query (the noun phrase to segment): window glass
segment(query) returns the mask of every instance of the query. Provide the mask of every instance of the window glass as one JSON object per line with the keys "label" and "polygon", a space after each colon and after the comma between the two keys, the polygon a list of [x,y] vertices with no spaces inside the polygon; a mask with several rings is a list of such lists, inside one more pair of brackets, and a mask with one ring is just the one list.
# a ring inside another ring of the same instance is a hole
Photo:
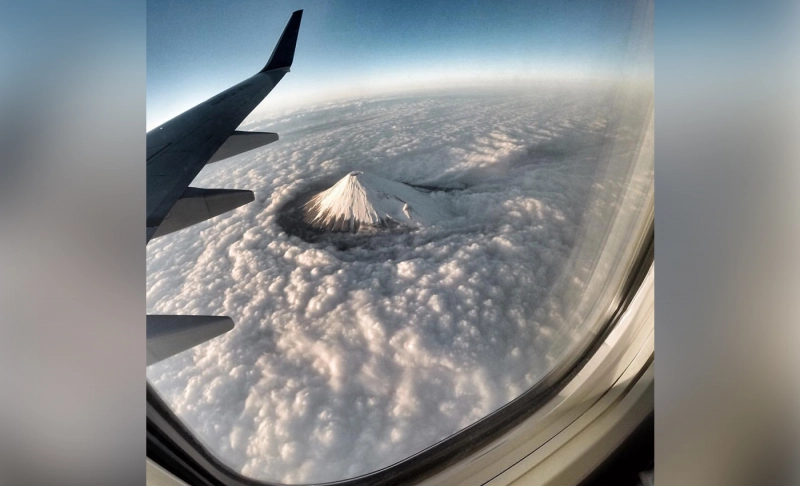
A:
{"label": "window glass", "polygon": [[[253,479],[286,483],[326,482],[355,477],[396,463],[476,422],[528,390],[600,330],[614,309],[653,211],[652,43],[648,28],[652,5],[573,3],[465,6],[458,3],[411,6],[360,4],[362,9],[329,1],[322,12],[306,9],[292,71],[240,129],[280,133],[279,142],[204,168],[192,186],[249,189],[257,194],[254,202],[206,222],[152,241],[147,247],[147,305],[149,313],[229,315],[236,324],[231,332],[147,368],[148,380],[189,430],[227,465]],[[168,53],[185,56],[166,39],[192,35],[185,22],[210,22],[223,11],[186,12],[152,2],[148,4],[148,80],[168,68],[149,59]],[[148,111],[173,88],[166,80],[148,88]],[[339,224],[313,224],[363,212],[357,233]],[[253,25],[252,12],[224,25]],[[222,48],[201,66],[234,55]],[[208,97],[240,80],[214,86]],[[271,103],[284,95],[296,105]],[[307,91],[309,102],[293,95]],[[212,28],[204,36],[224,35]]]}

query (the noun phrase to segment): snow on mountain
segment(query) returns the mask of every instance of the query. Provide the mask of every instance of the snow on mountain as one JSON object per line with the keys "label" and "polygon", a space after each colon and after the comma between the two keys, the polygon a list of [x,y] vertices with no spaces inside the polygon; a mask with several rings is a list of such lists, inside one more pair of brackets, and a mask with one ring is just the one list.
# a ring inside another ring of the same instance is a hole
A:
{"label": "snow on mountain", "polygon": [[390,227],[398,225],[411,226],[428,226],[453,216],[450,212],[426,195],[413,187],[359,171],[353,171],[328,189],[314,196],[304,207],[304,221],[315,227],[332,231],[356,231],[363,226],[380,227]]}

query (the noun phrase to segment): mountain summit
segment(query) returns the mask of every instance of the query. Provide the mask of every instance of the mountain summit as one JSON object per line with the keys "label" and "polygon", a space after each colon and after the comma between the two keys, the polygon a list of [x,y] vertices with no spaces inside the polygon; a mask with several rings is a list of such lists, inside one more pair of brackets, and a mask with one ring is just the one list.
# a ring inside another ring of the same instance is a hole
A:
{"label": "mountain summit", "polygon": [[304,221],[314,227],[331,231],[346,231],[355,232],[364,227],[391,227],[400,225],[413,227],[430,225],[453,216],[448,210],[440,207],[438,203],[424,193],[408,185],[355,170],[340,180],[330,188],[316,195],[303,207]]}

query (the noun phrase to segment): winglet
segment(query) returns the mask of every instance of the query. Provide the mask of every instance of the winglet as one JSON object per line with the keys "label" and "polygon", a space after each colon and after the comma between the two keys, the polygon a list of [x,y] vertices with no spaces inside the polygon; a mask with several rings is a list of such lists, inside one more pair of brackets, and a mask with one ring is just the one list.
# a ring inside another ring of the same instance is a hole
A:
{"label": "winglet", "polygon": [[293,13],[288,22],[268,62],[261,72],[269,71],[276,69],[289,68],[292,64],[303,10],[298,10]]}

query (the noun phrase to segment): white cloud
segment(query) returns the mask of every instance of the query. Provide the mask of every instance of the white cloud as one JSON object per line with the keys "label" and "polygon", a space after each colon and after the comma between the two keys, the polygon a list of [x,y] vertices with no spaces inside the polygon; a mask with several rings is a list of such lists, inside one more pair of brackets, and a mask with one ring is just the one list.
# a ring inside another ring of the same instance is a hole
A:
{"label": "white cloud", "polygon": [[[152,242],[148,247],[148,312],[224,314],[234,318],[236,329],[217,339],[148,368],[148,379],[196,435],[232,467],[253,478],[293,483],[343,479],[385,467],[443,439],[513,399],[544,376],[581,331],[564,327],[560,297],[549,292],[576,241],[610,112],[603,92],[587,89],[583,91],[555,90],[526,97],[514,92],[342,102],[246,127],[280,132],[281,141],[260,150],[205,168],[193,185],[254,189],[255,202],[231,213]],[[458,217],[409,233],[377,238],[343,252],[324,242],[312,243],[287,235],[277,223],[279,209],[319,180],[334,180],[353,170],[365,170],[394,181],[466,188],[430,194],[451,206]],[[603,181],[609,191],[618,188],[618,181]]]}

